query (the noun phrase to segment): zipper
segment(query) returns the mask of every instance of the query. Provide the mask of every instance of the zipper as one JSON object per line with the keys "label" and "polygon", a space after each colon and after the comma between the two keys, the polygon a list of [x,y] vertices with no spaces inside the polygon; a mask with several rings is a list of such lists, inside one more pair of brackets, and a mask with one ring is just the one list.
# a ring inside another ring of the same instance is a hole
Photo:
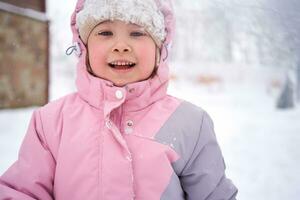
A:
{"label": "zipper", "polygon": [[[135,185],[134,179],[134,175],[132,155],[126,143],[128,153],[127,151],[126,159],[130,162],[131,177],[132,191],[132,200],[136,199],[135,198],[135,193],[134,189]],[[118,127],[117,127],[122,136],[124,141],[125,141],[125,138],[123,136],[123,126],[121,126],[126,124],[122,123],[123,122],[124,114],[124,102],[119,108],[119,113],[118,111],[119,116],[117,117],[118,119]]]}

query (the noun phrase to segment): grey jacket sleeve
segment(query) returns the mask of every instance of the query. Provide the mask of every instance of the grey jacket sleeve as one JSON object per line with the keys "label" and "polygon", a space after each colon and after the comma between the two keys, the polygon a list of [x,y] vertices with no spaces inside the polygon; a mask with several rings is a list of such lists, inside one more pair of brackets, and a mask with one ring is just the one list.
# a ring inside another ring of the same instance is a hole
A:
{"label": "grey jacket sleeve", "polygon": [[213,122],[206,112],[204,112],[200,129],[200,131],[196,145],[190,158],[186,164],[181,174],[180,179],[187,200],[236,200],[237,189],[230,180],[226,178],[225,173],[225,165],[221,151],[216,139],[213,126]]}

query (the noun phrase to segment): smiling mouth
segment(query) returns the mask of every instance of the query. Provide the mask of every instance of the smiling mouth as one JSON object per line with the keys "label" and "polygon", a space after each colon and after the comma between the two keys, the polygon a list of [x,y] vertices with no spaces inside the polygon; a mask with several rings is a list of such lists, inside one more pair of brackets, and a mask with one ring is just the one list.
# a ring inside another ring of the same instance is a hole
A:
{"label": "smiling mouth", "polygon": [[107,64],[109,65],[109,66],[114,69],[124,70],[132,68],[136,65],[136,63],[128,61],[114,61]]}

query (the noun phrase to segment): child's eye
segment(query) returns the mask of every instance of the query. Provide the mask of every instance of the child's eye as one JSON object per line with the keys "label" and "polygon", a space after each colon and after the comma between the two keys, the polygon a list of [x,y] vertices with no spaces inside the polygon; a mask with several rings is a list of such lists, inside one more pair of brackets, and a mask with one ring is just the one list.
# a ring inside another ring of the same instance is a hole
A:
{"label": "child's eye", "polygon": [[105,36],[110,36],[114,34],[110,31],[101,31],[103,32],[98,32],[98,35]]}
{"label": "child's eye", "polygon": [[129,35],[137,37],[147,35],[143,32],[139,32],[135,31],[137,32],[131,32],[131,34]]}

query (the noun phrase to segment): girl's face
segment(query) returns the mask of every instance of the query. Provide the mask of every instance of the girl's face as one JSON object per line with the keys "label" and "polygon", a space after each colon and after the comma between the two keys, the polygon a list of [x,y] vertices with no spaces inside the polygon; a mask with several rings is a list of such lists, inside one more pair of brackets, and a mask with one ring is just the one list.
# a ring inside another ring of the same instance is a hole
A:
{"label": "girl's face", "polygon": [[123,86],[127,84],[148,79],[152,73],[155,67],[155,62],[156,46],[154,41],[148,33],[140,26],[133,24],[128,24],[118,20],[113,21],[106,21],[101,23],[94,28],[89,36],[87,44],[89,61],[90,65],[94,74],[101,78],[111,81],[117,86]]}

